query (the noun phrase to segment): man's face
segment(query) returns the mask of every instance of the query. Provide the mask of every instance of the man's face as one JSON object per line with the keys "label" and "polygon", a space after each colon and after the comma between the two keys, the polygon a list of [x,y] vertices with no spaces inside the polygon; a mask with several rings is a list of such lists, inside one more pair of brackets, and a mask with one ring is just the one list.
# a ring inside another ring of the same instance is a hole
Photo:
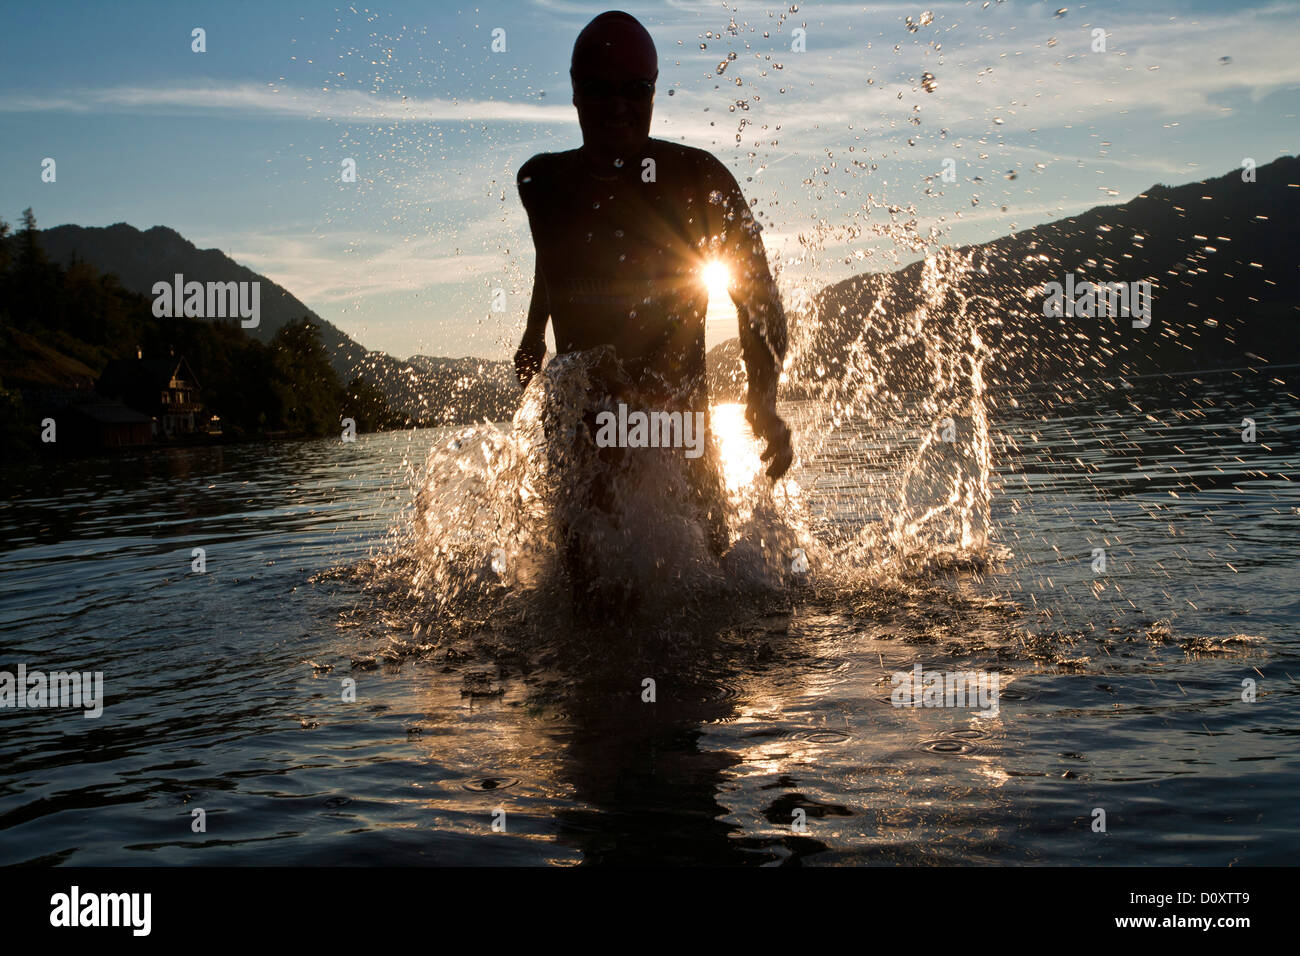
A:
{"label": "man's face", "polygon": [[638,34],[615,27],[606,32],[575,65],[571,75],[574,89],[573,103],[577,109],[585,146],[603,154],[630,158],[648,140],[653,106],[654,83],[657,78],[657,64],[653,48],[647,49]]}

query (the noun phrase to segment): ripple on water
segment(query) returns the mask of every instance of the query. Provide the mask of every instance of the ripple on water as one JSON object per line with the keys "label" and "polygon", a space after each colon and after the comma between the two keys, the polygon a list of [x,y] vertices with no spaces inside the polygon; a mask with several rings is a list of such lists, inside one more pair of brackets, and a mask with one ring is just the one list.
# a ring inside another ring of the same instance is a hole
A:
{"label": "ripple on water", "polygon": [[[708,679],[687,684],[681,691],[681,698],[702,704],[729,704],[741,699],[742,689],[734,680],[724,679]],[[726,720],[735,719],[735,713],[725,715]]]}
{"label": "ripple on water", "polygon": [[851,739],[852,735],[848,732],[833,730],[819,730],[817,731],[797,731],[790,734],[790,738],[804,740],[816,743],[839,743]]}
{"label": "ripple on water", "polygon": [[462,787],[466,790],[473,792],[495,792],[512,788],[520,783],[520,778],[487,776],[463,782]]}
{"label": "ripple on water", "polygon": [[830,657],[810,657],[800,661],[800,666],[806,669],[829,672],[835,672],[843,670],[850,666],[850,662],[842,658]]}
{"label": "ripple on water", "polygon": [[918,749],[923,752],[949,756],[965,756],[983,752],[985,748],[977,742],[985,739],[989,736],[987,732],[976,728],[964,728],[943,732],[918,744]]}
{"label": "ripple on water", "polygon": [[978,739],[982,739],[988,736],[986,732],[976,728],[970,728],[945,732],[942,736],[969,740]]}
{"label": "ripple on water", "polygon": [[921,742],[917,748],[923,752],[950,756],[967,755],[980,751],[978,745],[968,740],[946,736],[935,738]]}

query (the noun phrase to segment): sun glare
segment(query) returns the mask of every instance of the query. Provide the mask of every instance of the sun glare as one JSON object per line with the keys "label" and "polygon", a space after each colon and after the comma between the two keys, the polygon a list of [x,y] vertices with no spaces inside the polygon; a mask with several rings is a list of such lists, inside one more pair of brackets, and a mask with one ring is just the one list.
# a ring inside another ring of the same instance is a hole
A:
{"label": "sun glare", "polygon": [[728,268],[724,263],[715,260],[706,263],[701,270],[702,279],[707,288],[711,300],[724,301],[729,298],[730,274]]}
{"label": "sun glare", "polygon": [[713,406],[710,417],[713,436],[716,442],[723,476],[728,492],[733,494],[751,482],[760,469],[759,449],[745,420],[743,405],[727,403]]}

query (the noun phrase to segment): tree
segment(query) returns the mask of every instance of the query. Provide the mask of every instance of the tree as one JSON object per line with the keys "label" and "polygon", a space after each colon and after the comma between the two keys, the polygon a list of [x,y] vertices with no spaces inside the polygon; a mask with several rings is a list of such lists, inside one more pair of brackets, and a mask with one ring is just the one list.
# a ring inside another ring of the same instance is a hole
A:
{"label": "tree", "polygon": [[382,391],[358,374],[348,385],[343,402],[343,414],[354,419],[358,431],[369,432],[387,429],[402,424],[402,418],[392,412]]}
{"label": "tree", "polygon": [[28,207],[22,214],[22,229],[19,235],[19,267],[21,271],[30,275],[35,272],[37,268],[45,263],[45,254],[39,242],[37,224],[32,208]]}
{"label": "tree", "polygon": [[286,325],[277,332],[273,341],[274,357],[284,427],[293,434],[317,437],[331,433],[338,427],[343,396],[343,389],[331,364],[317,327],[305,318],[301,321]]}

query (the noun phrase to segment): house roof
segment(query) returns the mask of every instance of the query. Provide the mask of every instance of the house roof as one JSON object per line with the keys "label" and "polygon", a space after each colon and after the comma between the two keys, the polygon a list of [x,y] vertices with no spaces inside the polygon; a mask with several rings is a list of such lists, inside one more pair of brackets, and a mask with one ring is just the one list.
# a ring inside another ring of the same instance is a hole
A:
{"label": "house roof", "polygon": [[119,402],[105,402],[101,403],[87,403],[71,406],[71,411],[103,424],[148,424],[152,422],[152,417],[136,411]]}
{"label": "house roof", "polygon": [[181,356],[176,358],[160,359],[118,359],[109,362],[99,380],[101,390],[126,391],[144,384],[154,389],[166,388],[171,379],[177,377],[193,383],[196,388],[200,386],[185,358]]}

